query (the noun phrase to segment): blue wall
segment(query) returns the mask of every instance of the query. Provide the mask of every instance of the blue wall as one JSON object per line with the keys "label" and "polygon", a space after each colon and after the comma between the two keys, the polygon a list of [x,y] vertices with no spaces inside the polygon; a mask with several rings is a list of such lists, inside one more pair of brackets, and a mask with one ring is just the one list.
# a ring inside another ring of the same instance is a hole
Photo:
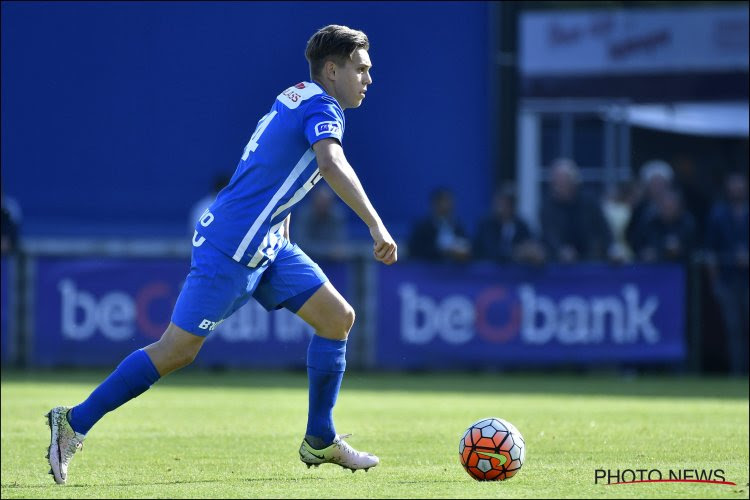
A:
{"label": "blue wall", "polygon": [[347,111],[345,150],[379,212],[397,235],[403,235],[414,220],[426,212],[428,192],[437,185],[451,185],[456,192],[458,213],[469,225],[487,209],[491,189],[490,140],[488,4],[479,2],[395,3],[388,2],[172,3],[2,2],[2,175],[4,192],[18,199],[24,212],[23,234],[184,235],[190,206],[209,191],[215,172],[231,173],[259,117],[267,111],[278,92],[309,76],[303,53],[307,39],[319,27],[335,22],[364,30],[370,38],[374,83],[362,108]]}

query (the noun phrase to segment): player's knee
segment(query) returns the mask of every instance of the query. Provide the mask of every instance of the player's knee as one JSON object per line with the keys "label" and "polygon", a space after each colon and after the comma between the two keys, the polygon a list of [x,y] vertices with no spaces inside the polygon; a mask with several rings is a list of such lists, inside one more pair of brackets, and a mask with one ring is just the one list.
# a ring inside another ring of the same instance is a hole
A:
{"label": "player's knee", "polygon": [[347,304],[342,315],[341,320],[341,330],[346,338],[353,325],[355,321],[356,317],[355,311],[351,306]]}
{"label": "player's knee", "polygon": [[159,360],[162,368],[168,371],[172,371],[188,365],[193,362],[201,348],[204,339],[184,333],[168,329],[159,341],[151,346],[149,346],[154,355],[153,357]]}
{"label": "player's knee", "polygon": [[172,349],[169,353],[165,360],[165,364],[169,372],[182,368],[192,363],[196,357],[198,351],[193,349],[181,347],[182,348]]}
{"label": "player's knee", "polygon": [[180,367],[184,367],[192,363],[195,359],[199,350],[184,350],[176,354],[175,363]]}
{"label": "player's knee", "polygon": [[327,332],[324,336],[340,340],[346,340],[355,320],[355,313],[352,307],[347,304],[345,304],[342,310],[330,319],[326,328],[320,330]]}

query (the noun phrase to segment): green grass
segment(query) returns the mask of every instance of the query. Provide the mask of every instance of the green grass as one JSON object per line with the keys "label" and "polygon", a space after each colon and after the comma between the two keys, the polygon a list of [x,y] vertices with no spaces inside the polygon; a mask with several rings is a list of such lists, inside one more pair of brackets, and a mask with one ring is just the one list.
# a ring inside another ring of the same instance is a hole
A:
{"label": "green grass", "polygon": [[[41,416],[52,406],[80,402],[106,374],[102,372],[8,373],[2,374],[2,498],[190,498],[273,497],[279,498],[442,497],[465,498],[574,497],[639,497],[748,498],[748,384],[746,380],[683,378],[642,378],[450,374],[446,375],[381,375],[348,373],[335,413],[338,432],[353,432],[352,446],[379,454],[382,464],[367,473],[352,473],[330,464],[308,470],[298,459],[297,450],[306,423],[307,393],[304,373],[203,372],[186,370],[166,378],[145,394],[107,416],[89,433],[84,451],[74,456],[67,486],[54,485],[44,456],[50,435]],[[484,416],[497,416],[515,423],[527,441],[527,460],[522,470],[509,481],[480,483],[470,479],[458,461],[458,438],[469,424]],[[737,486],[674,483],[615,485],[593,484],[596,469],[722,469]]]}

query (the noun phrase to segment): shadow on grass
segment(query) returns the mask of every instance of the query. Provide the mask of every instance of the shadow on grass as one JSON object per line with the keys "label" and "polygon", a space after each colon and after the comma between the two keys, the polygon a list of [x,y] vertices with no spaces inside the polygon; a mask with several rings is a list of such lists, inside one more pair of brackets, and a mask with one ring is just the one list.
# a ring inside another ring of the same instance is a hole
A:
{"label": "shadow on grass", "polygon": [[[76,484],[65,484],[65,488],[116,487],[152,486],[163,485],[197,484],[206,483],[223,483],[262,482],[288,482],[311,481],[319,481],[328,480],[331,478],[311,477],[278,477],[225,479],[227,478],[200,480],[185,480],[163,481],[139,482],[117,483]],[[1,486],[4,489],[43,489],[58,487],[54,485],[26,485],[15,483]]]}
{"label": "shadow on grass", "polygon": [[[459,373],[373,373],[350,371],[345,375],[342,389],[347,391],[442,392],[499,394],[503,393],[659,397],[748,399],[748,380],[741,378],[678,376],[620,376],[609,374],[593,375],[551,373],[547,374]],[[159,382],[159,386],[195,388],[307,389],[306,374],[302,371],[214,371],[188,368],[172,375]],[[92,370],[16,371],[2,370],[2,383],[63,384],[77,383],[90,385],[92,389],[108,376],[108,371]]]}
{"label": "shadow on grass", "polygon": [[[134,487],[143,486],[163,486],[193,484],[201,484],[220,483],[224,484],[231,483],[260,482],[289,483],[326,481],[330,483],[331,477],[321,477],[309,476],[307,477],[275,477],[227,479],[187,480],[163,481],[116,483],[99,483],[69,484],[64,486],[65,489],[78,488]],[[44,490],[58,487],[54,485],[27,485],[15,483],[3,485],[1,489],[15,490],[19,489]],[[388,481],[392,484],[423,484],[427,482],[431,483],[457,483],[466,481],[456,479],[448,480],[447,479],[437,480],[432,479],[428,481],[424,480],[408,480]]]}

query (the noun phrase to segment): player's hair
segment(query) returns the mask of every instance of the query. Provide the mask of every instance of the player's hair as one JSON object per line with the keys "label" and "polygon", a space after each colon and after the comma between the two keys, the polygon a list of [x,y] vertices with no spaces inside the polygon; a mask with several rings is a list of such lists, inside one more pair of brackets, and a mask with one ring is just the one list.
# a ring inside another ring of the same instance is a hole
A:
{"label": "player's hair", "polygon": [[310,72],[313,77],[320,74],[327,60],[333,60],[338,66],[343,66],[356,50],[361,49],[369,50],[369,41],[364,32],[339,25],[329,25],[320,29],[309,39],[305,52],[305,56],[310,66]]}

